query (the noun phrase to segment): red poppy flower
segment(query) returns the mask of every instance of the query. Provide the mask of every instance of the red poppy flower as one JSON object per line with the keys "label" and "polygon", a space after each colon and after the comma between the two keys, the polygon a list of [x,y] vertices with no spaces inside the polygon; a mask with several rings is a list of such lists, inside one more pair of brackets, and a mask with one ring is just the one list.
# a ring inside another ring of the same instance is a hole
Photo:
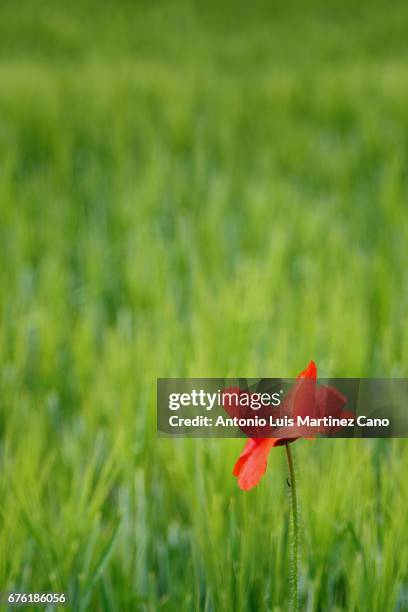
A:
{"label": "red poppy flower", "polygon": [[[282,410],[284,414],[296,417],[301,416],[320,417],[327,416],[342,417],[350,413],[344,413],[342,409],[347,400],[342,394],[332,387],[328,386],[317,387],[317,369],[315,364],[312,360],[305,370],[300,373],[295,384],[282,401]],[[310,437],[310,433],[331,433],[332,429],[321,427],[305,428],[293,426],[276,428],[274,432],[279,433],[279,437],[250,437],[234,466],[233,475],[237,477],[239,487],[244,490],[248,490],[257,485],[266,470],[268,457],[272,448],[292,442],[301,437]],[[229,404],[227,409],[230,414],[237,411],[237,407]],[[272,429],[268,427],[263,429],[263,433],[270,433]]]}

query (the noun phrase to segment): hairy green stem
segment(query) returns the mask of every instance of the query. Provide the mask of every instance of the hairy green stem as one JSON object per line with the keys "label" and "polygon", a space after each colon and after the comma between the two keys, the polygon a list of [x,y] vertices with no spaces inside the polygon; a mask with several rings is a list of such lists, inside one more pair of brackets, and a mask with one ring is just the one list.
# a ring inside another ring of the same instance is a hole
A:
{"label": "hairy green stem", "polygon": [[293,459],[289,444],[286,442],[285,447],[289,470],[291,495],[292,513],[292,527],[293,537],[292,560],[292,609],[296,612],[299,610],[299,596],[298,591],[299,573],[298,569],[299,561],[299,519],[297,493],[295,472]]}

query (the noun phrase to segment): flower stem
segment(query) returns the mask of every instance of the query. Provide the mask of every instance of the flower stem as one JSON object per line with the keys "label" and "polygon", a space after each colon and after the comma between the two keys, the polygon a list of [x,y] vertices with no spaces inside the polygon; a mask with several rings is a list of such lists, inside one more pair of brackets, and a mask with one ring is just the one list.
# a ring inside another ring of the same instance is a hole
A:
{"label": "flower stem", "polygon": [[291,495],[292,513],[293,540],[292,557],[292,566],[291,570],[292,576],[292,609],[296,612],[299,610],[299,596],[298,591],[299,573],[298,569],[299,559],[299,519],[297,493],[295,472],[293,459],[289,444],[286,442],[285,447],[289,470]]}

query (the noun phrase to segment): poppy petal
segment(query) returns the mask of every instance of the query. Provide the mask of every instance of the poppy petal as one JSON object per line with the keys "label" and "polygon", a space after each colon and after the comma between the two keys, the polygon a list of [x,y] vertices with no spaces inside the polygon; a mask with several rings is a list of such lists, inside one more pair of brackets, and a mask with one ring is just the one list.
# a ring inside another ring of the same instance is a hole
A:
{"label": "poppy petal", "polygon": [[240,471],[243,465],[246,461],[257,445],[262,439],[257,440],[255,439],[249,438],[246,443],[243,450],[239,456],[234,466],[233,471],[233,476],[239,476]]}
{"label": "poppy petal", "polygon": [[338,417],[341,413],[344,406],[347,402],[347,398],[332,386],[321,386],[316,391],[316,416],[321,417],[331,416],[334,417]]}
{"label": "poppy petal", "polygon": [[306,369],[301,372],[297,377],[297,379],[306,378],[312,379],[316,380],[317,376],[317,367],[314,361],[312,360],[311,360],[308,365]]}
{"label": "poppy petal", "polygon": [[252,452],[250,452],[245,461],[239,465],[237,472],[239,487],[243,490],[248,490],[257,485],[267,468],[267,461],[269,453],[274,444],[277,439],[271,438],[261,439],[261,441],[254,446]]}

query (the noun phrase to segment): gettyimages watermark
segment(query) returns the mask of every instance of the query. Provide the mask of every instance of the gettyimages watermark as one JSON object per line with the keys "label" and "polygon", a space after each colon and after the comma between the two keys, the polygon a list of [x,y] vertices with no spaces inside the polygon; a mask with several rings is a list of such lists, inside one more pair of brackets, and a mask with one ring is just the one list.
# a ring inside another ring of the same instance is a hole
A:
{"label": "gettyimages watermark", "polygon": [[296,437],[377,438],[408,437],[408,379],[366,379],[362,378],[304,379],[269,378],[265,379],[225,379],[221,378],[179,379],[162,378],[157,380],[157,425],[159,435],[169,437],[206,437],[223,438],[238,437],[291,439]]}

